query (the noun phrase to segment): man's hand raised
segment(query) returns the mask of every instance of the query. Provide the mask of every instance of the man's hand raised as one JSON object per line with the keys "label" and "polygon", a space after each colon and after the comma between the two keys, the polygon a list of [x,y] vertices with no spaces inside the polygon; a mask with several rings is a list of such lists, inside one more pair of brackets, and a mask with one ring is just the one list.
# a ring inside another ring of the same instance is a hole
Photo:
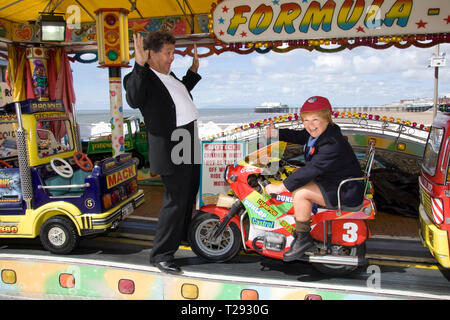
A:
{"label": "man's hand raised", "polygon": [[194,46],[194,55],[192,64],[190,68],[193,72],[197,73],[199,66],[199,60],[198,56],[197,47],[195,43]]}
{"label": "man's hand raised", "polygon": [[149,51],[148,49],[144,50],[144,38],[138,33],[134,33],[133,36],[135,55],[135,59],[136,63],[142,66],[144,66],[146,62],[147,63],[149,56]]}

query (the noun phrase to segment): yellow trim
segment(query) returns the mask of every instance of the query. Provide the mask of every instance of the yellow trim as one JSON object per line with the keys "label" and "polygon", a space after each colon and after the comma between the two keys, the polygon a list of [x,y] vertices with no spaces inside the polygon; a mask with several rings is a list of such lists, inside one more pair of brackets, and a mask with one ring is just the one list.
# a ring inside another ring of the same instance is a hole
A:
{"label": "yellow trim", "polygon": [[[36,114],[23,114],[22,119],[24,128],[27,132],[28,139],[26,139],[29,156],[29,163],[30,167],[33,167],[45,164],[49,164],[49,160],[54,157],[67,158],[73,157],[73,154],[77,151],[75,141],[73,140],[74,134],[73,130],[73,126],[70,119],[64,120],[65,121],[70,121],[70,126],[66,126],[66,130],[71,130],[67,134],[70,140],[70,142],[73,148],[72,150],[67,152],[55,154],[40,158],[38,155],[37,130]],[[51,112],[53,113],[62,117],[62,118],[68,116],[62,112]]]}
{"label": "yellow trim", "polygon": [[[81,235],[81,231],[83,224],[82,218],[89,217],[89,229],[96,230],[101,230],[109,228],[120,216],[117,217],[105,224],[94,226],[94,221],[100,219],[106,219],[139,196],[143,194],[143,190],[139,190],[137,193],[119,205],[103,213],[97,214],[84,214],[73,204],[63,201],[56,201],[48,203],[34,210],[26,210],[26,214],[24,215],[0,216],[0,224],[6,224],[17,225],[18,229],[18,233],[0,233],[0,238],[34,238],[39,235],[42,224],[53,216],[61,215],[69,218],[74,224],[77,230],[78,235]],[[144,197],[140,201],[135,204],[136,208],[144,202]]]}
{"label": "yellow trim", "polygon": [[44,205],[35,210],[30,216],[30,218],[33,222],[33,227],[32,231],[35,236],[39,235],[42,224],[49,219],[54,216],[61,215],[65,216],[71,219],[77,229],[78,234],[80,234],[80,230],[79,223],[75,218],[83,213],[74,205],[70,203],[62,201],[57,202],[51,202]]}
{"label": "yellow trim", "polygon": [[[92,219],[92,229],[94,230],[101,229],[105,229],[109,228],[112,224],[114,222],[119,218],[119,216],[105,224],[98,225],[94,225],[95,221],[98,220],[106,219],[126,205],[133,201],[136,198],[143,194],[143,190],[139,190],[136,194],[129,198],[125,201],[120,203],[118,206],[114,207],[103,213],[89,214],[89,215]],[[137,208],[140,205],[144,202],[144,198],[142,198],[142,200],[135,204]],[[82,216],[80,216],[80,220]]]}
{"label": "yellow trim", "polygon": [[18,231],[17,233],[9,234],[4,233],[0,234],[0,238],[33,238],[39,235],[42,224],[49,219],[54,216],[60,215],[68,217],[73,222],[77,229],[78,234],[80,234],[79,222],[77,216],[81,215],[81,211],[74,205],[70,203],[62,201],[54,201],[46,204],[34,210],[30,209],[26,210],[26,214],[22,215],[2,216],[0,222],[3,223],[17,223]]}
{"label": "yellow trim", "polygon": [[440,269],[439,266],[435,265],[428,265],[413,263],[405,262],[385,261],[381,261],[373,259],[368,259],[369,263],[372,265],[376,265],[393,266],[409,268],[424,269]]}
{"label": "yellow trim", "polygon": [[376,254],[366,253],[366,258],[369,259],[379,260],[390,261],[403,262],[418,263],[435,264],[436,260],[433,258],[420,257],[406,256],[394,255]]}
{"label": "yellow trim", "polygon": [[430,252],[442,266],[446,268],[450,268],[449,243],[448,234],[446,230],[442,230],[437,227],[429,218],[426,213],[422,204],[421,204],[419,208],[419,219],[421,227],[422,237],[422,241],[424,246],[428,248]]}
{"label": "yellow trim", "polygon": [[136,172],[136,168],[135,164],[133,164],[129,166],[117,171],[110,174],[106,176],[106,180],[107,188],[108,190],[120,184],[136,177],[137,173]]}

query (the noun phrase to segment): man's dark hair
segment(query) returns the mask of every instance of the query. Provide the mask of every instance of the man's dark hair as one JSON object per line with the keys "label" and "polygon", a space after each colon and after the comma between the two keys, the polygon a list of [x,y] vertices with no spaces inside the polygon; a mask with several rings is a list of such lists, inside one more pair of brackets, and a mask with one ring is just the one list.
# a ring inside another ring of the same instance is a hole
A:
{"label": "man's dark hair", "polygon": [[158,32],[150,33],[148,34],[144,41],[144,49],[152,50],[156,52],[159,52],[162,48],[164,44],[175,44],[176,41],[174,37],[170,34],[166,32],[162,31],[156,31]]}

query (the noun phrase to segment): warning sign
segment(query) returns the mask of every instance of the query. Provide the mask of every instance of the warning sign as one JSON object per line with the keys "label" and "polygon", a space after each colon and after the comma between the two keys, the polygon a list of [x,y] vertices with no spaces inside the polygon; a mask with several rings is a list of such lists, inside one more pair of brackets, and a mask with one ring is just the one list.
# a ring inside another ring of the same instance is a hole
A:
{"label": "warning sign", "polygon": [[245,142],[212,142],[202,141],[202,159],[201,178],[199,203],[200,207],[203,205],[212,204],[216,203],[219,193],[226,193],[230,188],[224,178],[224,173],[227,166],[232,164],[246,156],[245,146]]}

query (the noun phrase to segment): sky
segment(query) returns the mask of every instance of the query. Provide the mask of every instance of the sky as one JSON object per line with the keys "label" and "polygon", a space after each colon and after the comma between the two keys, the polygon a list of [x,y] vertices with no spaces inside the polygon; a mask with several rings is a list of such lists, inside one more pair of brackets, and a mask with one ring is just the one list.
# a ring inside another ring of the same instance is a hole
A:
{"label": "sky", "polygon": [[[434,93],[434,68],[428,68],[431,56],[436,52],[435,47],[426,49],[413,47],[406,49],[393,48],[378,50],[367,47],[358,47],[352,50],[347,49],[337,53],[323,53],[298,49],[285,53],[270,52],[266,54],[255,53],[244,55],[233,53],[225,53],[200,59],[199,74],[203,77],[192,92],[196,108],[253,108],[264,102],[280,102],[292,107],[301,106],[308,97],[318,95],[327,97],[333,106],[378,106],[400,101],[401,99],[432,98]],[[79,110],[94,109],[109,109],[108,69],[99,68],[97,63],[86,64],[72,63],[75,90],[77,102],[75,107]],[[450,95],[450,61],[447,61],[447,66],[439,68],[439,97]],[[176,55],[171,69],[180,79],[192,63],[192,58]],[[450,44],[440,44],[440,53],[450,54]],[[133,69],[122,68],[122,78]],[[124,110],[130,108],[123,97]],[[134,66],[134,60],[130,60],[130,65]]]}

